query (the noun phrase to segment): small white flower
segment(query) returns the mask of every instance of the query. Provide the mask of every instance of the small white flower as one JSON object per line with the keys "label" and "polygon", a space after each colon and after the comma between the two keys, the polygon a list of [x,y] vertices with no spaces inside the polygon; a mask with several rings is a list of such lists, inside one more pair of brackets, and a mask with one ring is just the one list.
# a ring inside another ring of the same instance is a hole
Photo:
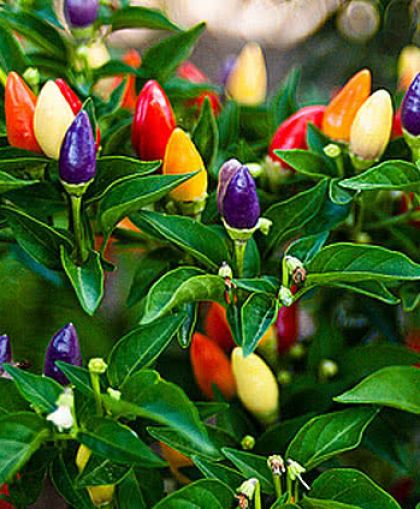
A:
{"label": "small white flower", "polygon": [[74,424],[74,419],[72,411],[74,404],[74,397],[71,388],[65,388],[63,392],[59,397],[57,401],[57,408],[52,412],[48,415],[46,419],[51,422],[57,427],[60,432],[71,429]]}

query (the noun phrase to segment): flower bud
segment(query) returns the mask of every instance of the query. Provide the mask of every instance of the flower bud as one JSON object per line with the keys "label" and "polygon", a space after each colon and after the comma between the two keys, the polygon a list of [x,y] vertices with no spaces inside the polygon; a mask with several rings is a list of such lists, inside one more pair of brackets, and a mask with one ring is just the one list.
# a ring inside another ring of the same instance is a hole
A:
{"label": "flower bud", "polygon": [[65,17],[70,26],[77,28],[82,28],[91,25],[97,18],[99,7],[99,0],[65,0],[64,5],[64,11]]}
{"label": "flower bud", "polygon": [[332,378],[337,375],[338,371],[338,367],[336,362],[330,359],[322,359],[319,365],[319,379],[324,380]]}
{"label": "flower bud", "polygon": [[278,295],[280,301],[283,306],[289,307],[293,304],[294,300],[294,297],[292,291],[288,288],[284,286],[281,286]]}
{"label": "flower bud", "polygon": [[65,183],[77,185],[91,181],[95,177],[96,171],[96,148],[94,135],[88,114],[83,110],[78,113],[66,134],[60,150],[59,169],[60,178]]}
{"label": "flower bud", "polygon": [[351,128],[350,141],[349,150],[356,168],[366,168],[381,157],[389,142],[391,134],[393,119],[393,112],[392,101],[390,95],[387,91],[382,89],[375,92],[365,101],[358,111]]}
{"label": "flower bud", "polygon": [[132,126],[132,143],[133,147],[140,159],[147,161],[163,159],[168,141],[176,125],[175,117],[168,98],[163,90],[156,81],[150,80],[143,87],[137,99],[136,108]]}
{"label": "flower bud", "polygon": [[208,399],[214,399],[213,386],[217,387],[226,399],[230,400],[236,395],[236,386],[232,371],[230,360],[219,346],[209,338],[199,333],[194,333],[192,341],[190,351],[191,364],[197,384]]}
{"label": "flower bud", "polygon": [[267,89],[267,75],[265,58],[261,48],[257,43],[251,42],[244,46],[236,61],[234,66],[227,79],[226,90],[228,94],[237,102],[247,105],[257,105],[265,101]]}
{"label": "flower bud", "polygon": [[322,125],[322,131],[331,138],[339,141],[348,142],[350,138],[350,132],[352,124],[358,110],[369,96],[371,89],[371,75],[369,69],[363,69],[353,76],[332,100],[325,110]]}
{"label": "flower bud", "polygon": [[105,361],[101,358],[91,358],[88,364],[88,368],[89,372],[97,375],[101,375],[105,373],[108,367],[108,366]]}
{"label": "flower bud", "polygon": [[8,141],[11,146],[39,153],[42,152],[34,133],[34,117],[37,99],[33,92],[21,77],[15,72],[8,73],[5,90],[5,112],[6,128]]}
{"label": "flower bud", "polygon": [[420,71],[420,49],[419,47],[412,45],[404,47],[399,56],[398,63],[398,88],[403,91],[407,90],[410,85],[416,76]]}
{"label": "flower bud", "polygon": [[36,104],[34,116],[34,130],[37,142],[47,156],[58,161],[60,153],[60,149],[65,135],[68,129],[74,120],[75,116],[70,106],[65,99],[56,83],[50,80],[42,88]]}
{"label": "flower bud", "polygon": [[285,467],[283,458],[279,455],[270,455],[267,460],[267,464],[271,471],[272,471],[273,475],[281,476],[282,474],[286,472],[286,468]]}
{"label": "flower bud", "polygon": [[273,423],[277,420],[279,409],[279,391],[277,382],[273,373],[264,361],[257,355],[253,353],[244,358],[242,347],[236,347],[232,353],[232,365],[234,377],[236,381],[238,396],[245,407],[252,414],[260,421],[264,424],[269,425]]}
{"label": "flower bud", "polygon": [[6,363],[10,363],[12,359],[12,356],[10,340],[8,335],[5,334],[0,336],[0,373],[2,373],[2,364]]}
{"label": "flower bud", "polygon": [[229,227],[237,229],[252,229],[257,225],[260,215],[260,207],[257,193],[255,183],[247,167],[242,165],[237,159],[231,159],[224,163],[219,172],[219,180],[217,192],[218,210]]}
{"label": "flower bud", "polygon": [[54,379],[62,385],[67,385],[69,382],[66,377],[56,365],[56,361],[62,361],[77,366],[82,366],[82,358],[76,330],[73,324],[69,323],[56,333],[51,340],[48,346],[45,358],[44,369],[44,374]]}
{"label": "flower bud", "polygon": [[24,80],[35,90],[37,90],[39,85],[40,79],[40,74],[38,69],[33,67],[28,67],[25,71],[23,75]]}
{"label": "flower bud", "polygon": [[255,444],[256,442],[254,437],[250,435],[247,435],[243,437],[241,441],[241,445],[242,449],[247,450],[252,450],[255,446]]}
{"label": "flower bud", "polygon": [[199,171],[196,175],[174,189],[170,193],[170,197],[177,202],[204,202],[207,195],[207,172],[203,161],[197,149],[187,133],[180,128],[176,128],[172,133],[167,144],[164,159],[162,173],[168,175],[180,175]]}

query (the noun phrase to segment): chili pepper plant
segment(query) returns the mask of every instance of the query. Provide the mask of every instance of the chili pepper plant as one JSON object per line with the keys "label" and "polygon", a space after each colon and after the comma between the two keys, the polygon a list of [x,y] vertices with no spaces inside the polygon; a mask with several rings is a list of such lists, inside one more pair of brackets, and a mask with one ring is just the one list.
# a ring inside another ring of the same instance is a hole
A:
{"label": "chili pepper plant", "polygon": [[[61,13],[48,1],[3,2],[0,7],[0,263],[14,258],[48,285],[57,303],[71,292],[73,324],[65,320],[34,348],[45,364],[30,367],[18,356],[20,338],[0,330],[0,507],[26,508],[37,501],[44,489],[57,492],[67,506],[79,509],[198,508],[388,509],[413,508],[419,498],[419,433],[420,393],[418,306],[419,302],[420,74],[398,90],[372,89],[372,74],[361,66],[325,105],[321,100],[306,105],[299,101],[299,70],[293,68],[282,83],[268,86],[264,51],[255,43],[247,44],[236,58],[220,64],[224,72],[220,83],[212,83],[189,59],[206,25],[183,29],[157,10],[116,2],[67,0]],[[82,354],[96,347],[94,333],[78,332],[80,312],[85,313],[92,332],[99,317],[106,323],[115,308],[127,316],[107,356]],[[108,35],[132,27],[167,32],[144,52],[108,50]],[[109,281],[128,275],[120,253],[130,253],[130,282],[125,301],[117,298]],[[0,310],[5,318],[13,309]]]}

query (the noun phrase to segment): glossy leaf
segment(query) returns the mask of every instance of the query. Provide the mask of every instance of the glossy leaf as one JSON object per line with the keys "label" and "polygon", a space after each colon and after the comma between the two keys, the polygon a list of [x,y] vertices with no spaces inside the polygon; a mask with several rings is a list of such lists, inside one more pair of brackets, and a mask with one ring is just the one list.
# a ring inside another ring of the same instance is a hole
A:
{"label": "glossy leaf", "polygon": [[95,455],[91,455],[85,467],[76,479],[76,483],[77,488],[81,488],[91,486],[106,485],[113,484],[115,485],[119,483],[126,477],[130,470],[130,467],[125,465],[119,465],[113,462],[109,459],[99,458]]}
{"label": "glossy leaf", "polygon": [[118,509],[148,509],[145,501],[137,479],[135,474],[132,470],[122,481],[117,487]]}
{"label": "glossy leaf", "polygon": [[318,253],[325,243],[329,235],[329,232],[322,232],[317,234],[303,237],[291,243],[287,249],[285,253],[286,255],[293,256],[297,258],[303,262],[301,263],[307,263]]}
{"label": "glossy leaf", "polygon": [[303,509],[360,509],[360,506],[352,505],[331,500],[327,500],[317,499],[310,497],[304,497],[302,501],[301,500],[301,505]]}
{"label": "glossy leaf", "polygon": [[24,53],[22,47],[11,32],[4,30],[0,30],[0,67],[7,73],[14,71],[20,74],[23,74],[28,66],[28,62]]}
{"label": "glossy leaf", "polygon": [[361,294],[381,301],[388,304],[393,305],[399,304],[400,300],[390,292],[384,283],[373,280],[367,281],[362,281],[347,283],[333,283],[332,286],[338,288],[342,288],[346,290]]}
{"label": "glossy leaf", "polygon": [[108,367],[107,374],[111,384],[118,387],[123,386],[132,375],[140,369],[145,367],[155,360],[168,345],[179,329],[185,318],[185,314],[180,313],[158,319],[147,324],[138,326],[118,341],[111,351],[108,361]]}
{"label": "glossy leaf", "polygon": [[131,6],[116,10],[107,24],[112,24],[112,31],[134,28],[134,29],[145,28],[160,30],[178,31],[180,29],[167,18],[163,12],[158,10],[139,6]]}
{"label": "glossy leaf", "polygon": [[24,398],[23,398],[18,390],[14,381],[1,377],[0,380],[0,415],[22,411],[28,410],[28,404]]}
{"label": "glossy leaf", "polygon": [[62,361],[56,361],[56,366],[63,372],[70,382],[72,384],[82,393],[88,397],[93,397],[93,391],[91,383],[90,375],[89,371],[85,368],[79,366],[75,366]]}
{"label": "glossy leaf", "polygon": [[420,385],[420,372],[416,367],[406,366],[390,366],[379,370],[370,375],[353,388],[337,397],[333,399],[339,403],[350,404],[367,404],[387,406],[395,408],[416,414],[420,414],[420,393],[418,389]]}
{"label": "glossy leaf", "polygon": [[224,484],[219,481],[213,480],[200,480],[172,493],[163,499],[152,508],[155,509],[178,509],[181,507],[184,509],[195,509],[198,507],[205,507],[213,509],[225,509],[232,506],[234,498],[233,492]]}
{"label": "glossy leaf", "polygon": [[315,152],[312,152],[308,150],[296,149],[292,149],[290,150],[274,150],[275,154],[292,167],[297,172],[309,177],[319,179],[317,178],[333,177],[337,175],[336,169],[329,164],[324,157]]}
{"label": "glossy leaf", "polygon": [[308,470],[312,469],[336,455],[355,448],[360,444],[364,431],[376,415],[378,410],[364,407],[340,411],[322,415],[312,419],[301,428],[290,444],[286,452],[286,457],[289,457],[300,463]]}
{"label": "glossy leaf", "polygon": [[13,190],[28,186],[32,186],[40,181],[34,180],[28,180],[18,179],[7,173],[3,171],[0,171],[0,194]]}
{"label": "glossy leaf", "polygon": [[245,479],[244,475],[237,471],[220,463],[212,462],[196,456],[193,456],[192,459],[197,467],[204,475],[208,479],[216,479],[231,487],[232,488],[240,486]]}
{"label": "glossy leaf", "polygon": [[276,317],[277,306],[275,300],[265,295],[256,293],[249,296],[242,307],[241,312],[242,335],[243,339],[242,345],[244,356],[251,354],[257,346],[259,341],[268,329]]}

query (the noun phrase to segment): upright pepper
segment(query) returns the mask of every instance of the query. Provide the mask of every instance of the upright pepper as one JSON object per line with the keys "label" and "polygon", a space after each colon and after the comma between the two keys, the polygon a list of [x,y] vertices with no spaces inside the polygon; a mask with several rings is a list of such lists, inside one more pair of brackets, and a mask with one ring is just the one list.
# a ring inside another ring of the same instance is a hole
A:
{"label": "upright pepper", "polygon": [[210,339],[218,344],[222,349],[224,351],[229,353],[235,345],[229,325],[226,316],[226,309],[220,304],[216,302],[210,302],[205,316],[203,325],[205,333]]}
{"label": "upright pepper", "polygon": [[242,104],[254,106],[264,102],[267,90],[267,74],[265,58],[261,48],[257,43],[246,43],[236,61],[234,66],[227,79],[226,88],[227,94],[236,101]]}
{"label": "upright pepper", "polygon": [[404,47],[399,56],[398,61],[398,88],[403,91],[407,90],[413,80],[420,71],[420,48],[413,45],[408,46]]}
{"label": "upright pepper", "polygon": [[[130,74],[127,76],[127,80],[121,103],[121,107],[133,112],[135,111],[137,98],[136,85],[136,77],[134,74]],[[132,50],[127,51],[123,57],[123,62],[137,69],[141,66],[141,58],[139,53],[134,49],[130,49]]]}
{"label": "upright pepper", "polygon": [[418,73],[410,85],[404,97],[401,107],[401,120],[405,139],[413,152],[414,158],[418,159],[420,155],[420,73]]}
{"label": "upright pepper", "polygon": [[62,385],[67,385],[69,382],[67,378],[56,365],[56,361],[62,361],[75,366],[82,366],[82,359],[80,347],[76,330],[73,324],[69,323],[57,332],[52,338],[48,346],[45,358],[44,369],[45,375],[54,379]]}
{"label": "upright pepper", "polygon": [[169,175],[179,175],[197,171],[197,174],[170,192],[170,196],[175,202],[189,204],[194,211],[193,214],[198,213],[203,209],[207,195],[207,172],[203,161],[197,149],[189,136],[180,128],[176,128],[172,133],[168,141],[165,152],[162,173]]}
{"label": "upright pepper", "polygon": [[239,398],[247,410],[266,426],[272,424],[277,420],[279,411],[279,391],[277,382],[273,373],[264,361],[257,355],[253,353],[244,358],[242,347],[236,347],[232,353],[232,365],[234,377],[236,381],[238,394]]}
{"label": "upright pepper", "polygon": [[392,101],[389,93],[385,90],[378,90],[367,99],[359,109],[351,127],[349,151],[354,165],[359,169],[364,169],[370,166],[381,157],[390,139],[393,120],[393,112]]}
{"label": "upright pepper", "polygon": [[168,141],[176,125],[174,114],[168,98],[158,83],[154,80],[150,80],[145,84],[138,97],[132,127],[132,143],[133,147],[140,159],[149,161],[163,159]]}
{"label": "upright pepper", "polygon": [[64,97],[56,83],[50,80],[42,88],[36,105],[34,117],[34,130],[37,141],[46,155],[51,158],[58,160],[62,143],[67,130],[74,120],[75,116],[70,106]]}
{"label": "upright pepper", "polygon": [[65,99],[71,108],[74,114],[77,115],[82,108],[82,102],[76,94],[66,82],[64,79],[59,78],[55,80],[56,85],[57,85]]}
{"label": "upright pepper", "polygon": [[295,343],[298,337],[298,307],[296,303],[288,307],[282,306],[279,310],[275,325],[277,338],[277,348],[279,353],[282,354],[286,353]]}
{"label": "upright pepper", "polygon": [[[4,500],[0,500],[0,509],[14,509],[14,506],[8,502]],[[8,484],[2,484],[4,485],[0,486],[0,494],[8,496],[9,494]]]}
{"label": "upright pepper", "polygon": [[323,132],[332,139],[344,142],[350,141],[350,129],[357,112],[360,107],[369,96],[371,89],[371,75],[369,69],[363,69],[353,76],[332,100],[325,110],[322,125]]}
{"label": "upright pepper", "polygon": [[231,365],[230,360],[219,346],[209,338],[200,333],[194,333],[190,349],[190,355],[191,363],[196,381],[202,392],[209,399],[213,399],[213,385],[217,387],[226,399],[232,399],[236,393],[236,387]]}
{"label": "upright pepper", "polygon": [[[177,75],[182,78],[192,83],[207,83],[211,80],[199,69],[191,62],[185,60],[177,70]],[[203,103],[206,97],[209,99],[212,109],[215,115],[219,114],[221,109],[221,105],[220,100],[218,96],[215,92],[203,92],[198,98],[191,102],[191,104],[196,106],[200,110]]]}
{"label": "upright pepper", "polygon": [[97,17],[99,9],[99,0],[65,0],[64,5],[64,11],[65,17],[70,26],[77,28],[81,28],[86,27],[94,23]]}
{"label": "upright pepper", "polygon": [[274,153],[274,150],[307,149],[307,143],[306,139],[308,122],[313,124],[317,127],[321,129],[325,108],[326,107],[322,105],[304,107],[300,109],[280,124],[273,137],[269,149],[269,155],[273,161],[279,162],[283,168],[292,169]]}
{"label": "upright pepper", "polygon": [[42,151],[36,139],[33,126],[35,110],[37,99],[33,92],[21,77],[15,72],[8,73],[5,90],[5,106],[6,128],[8,141],[11,146],[35,152],[41,153]]}
{"label": "upright pepper", "polygon": [[2,368],[2,364],[6,363],[10,363],[12,360],[12,356],[10,340],[8,335],[1,335],[0,338],[0,375],[3,371]]}

